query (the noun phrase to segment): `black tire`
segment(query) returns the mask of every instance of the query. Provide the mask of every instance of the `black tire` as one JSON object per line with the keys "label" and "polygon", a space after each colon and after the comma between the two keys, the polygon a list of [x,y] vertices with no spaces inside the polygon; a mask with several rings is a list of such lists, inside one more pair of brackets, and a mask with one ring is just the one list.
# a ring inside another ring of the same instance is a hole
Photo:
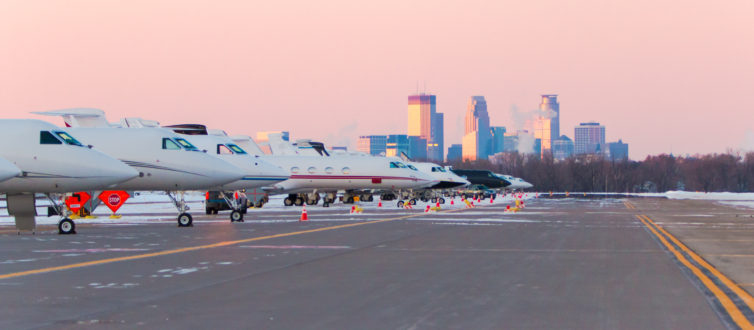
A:
{"label": "black tire", "polygon": [[318,204],[318,200],[316,199],[307,199],[306,204],[309,205],[316,205]]}
{"label": "black tire", "polygon": [[178,226],[181,227],[188,227],[193,226],[193,219],[191,215],[187,213],[181,213],[177,218]]}
{"label": "black tire", "polygon": [[405,203],[403,202],[405,201],[399,200],[397,203],[397,207],[399,208],[403,208]]}
{"label": "black tire", "polygon": [[72,234],[76,234],[75,228],[75,224],[72,220],[68,218],[63,218],[65,219],[60,220],[59,225],[58,223],[59,234],[63,235]]}
{"label": "black tire", "polygon": [[369,195],[368,197],[368,201],[371,202],[375,201],[374,200],[374,199],[373,195]]}
{"label": "black tire", "polygon": [[439,201],[440,204],[445,204],[445,202],[446,202],[444,198],[440,198]]}
{"label": "black tire", "polygon": [[329,207],[330,205],[331,204],[327,201],[324,201],[322,206],[325,207]]}
{"label": "black tire", "polygon": [[352,197],[348,197],[345,202],[345,203],[349,204],[353,204],[354,202],[354,198]]}
{"label": "black tire", "polygon": [[208,208],[209,209],[205,209],[205,213],[208,215],[212,214],[212,210]]}
{"label": "black tire", "polygon": [[302,206],[304,203],[304,199],[299,197],[300,198],[296,198],[294,204],[297,206]]}
{"label": "black tire", "polygon": [[429,201],[427,198],[423,197],[420,198],[421,201],[426,203],[427,202]]}
{"label": "black tire", "polygon": [[437,203],[437,198],[432,198],[431,201],[433,203]]}
{"label": "black tire", "polygon": [[258,208],[262,208],[264,204],[262,201],[257,202],[254,206],[254,207]]}
{"label": "black tire", "polygon": [[412,199],[408,201],[410,202],[409,203],[412,205],[416,205],[417,201],[416,199]]}
{"label": "black tire", "polygon": [[287,206],[292,206],[294,202],[293,201],[291,198],[288,197],[284,199],[284,205]]}
{"label": "black tire", "polygon": [[230,214],[230,218],[231,222],[242,222],[244,217],[242,212],[238,210],[233,210]]}

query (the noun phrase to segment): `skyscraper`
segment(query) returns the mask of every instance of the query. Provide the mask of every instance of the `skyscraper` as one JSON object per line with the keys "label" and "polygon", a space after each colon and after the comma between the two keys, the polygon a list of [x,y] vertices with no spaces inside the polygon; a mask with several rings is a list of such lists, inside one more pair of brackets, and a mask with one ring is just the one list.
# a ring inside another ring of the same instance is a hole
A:
{"label": "skyscraper", "polygon": [[539,106],[539,113],[534,122],[534,135],[536,139],[541,139],[542,152],[550,152],[552,149],[552,142],[560,136],[559,125],[559,104],[557,99],[557,95],[551,94],[542,95],[542,100]]}
{"label": "skyscraper", "polygon": [[426,158],[436,161],[444,161],[444,117],[442,113],[437,113],[436,108],[436,95],[420,94],[416,95],[410,95],[408,98],[408,136],[417,136],[427,141]]}
{"label": "skyscraper", "polygon": [[489,117],[487,111],[487,105],[484,96],[472,96],[469,100],[465,121],[465,134],[462,142],[463,160],[469,160],[486,159],[490,153],[490,136]]}
{"label": "skyscraper", "polygon": [[490,155],[506,151],[505,150],[505,141],[506,127],[496,126],[491,126],[490,129],[491,136],[490,149]]}
{"label": "skyscraper", "polygon": [[575,143],[574,150],[575,154],[592,154],[600,150],[604,149],[605,139],[605,127],[596,122],[589,122],[587,123],[582,123],[578,126],[575,127]]}
{"label": "skyscraper", "polygon": [[622,142],[622,139],[617,142],[613,142],[609,143],[607,148],[609,153],[609,158],[612,160],[623,160],[628,159],[629,150],[628,148],[628,144]]}
{"label": "skyscraper", "polygon": [[574,152],[574,145],[573,141],[569,138],[563,134],[559,139],[553,140],[552,145],[552,150],[553,158],[557,160],[563,160],[568,158],[572,156]]}

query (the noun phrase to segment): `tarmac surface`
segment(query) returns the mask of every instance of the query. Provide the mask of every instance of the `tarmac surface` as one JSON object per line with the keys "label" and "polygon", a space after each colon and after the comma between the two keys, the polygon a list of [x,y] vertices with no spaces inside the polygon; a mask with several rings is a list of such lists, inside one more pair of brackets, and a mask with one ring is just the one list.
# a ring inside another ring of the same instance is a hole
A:
{"label": "tarmac surface", "polygon": [[225,212],[215,216],[195,216],[195,227],[179,229],[172,218],[134,223],[123,220],[103,220],[101,224],[78,224],[76,235],[59,235],[48,226],[33,235],[0,230],[0,329],[33,328],[147,328],[380,329],[498,329],[502,328],[617,329],[659,328],[696,329],[744,328],[754,322],[747,290],[754,288],[754,220],[747,211],[705,202],[673,201],[662,199],[542,199],[528,199],[526,208],[516,213],[505,213],[505,201],[469,209],[446,206],[441,212],[423,213],[423,205],[410,211],[367,204],[362,215],[349,215],[347,207],[308,207],[310,221],[298,222],[300,208],[251,210],[244,223],[230,223]]}

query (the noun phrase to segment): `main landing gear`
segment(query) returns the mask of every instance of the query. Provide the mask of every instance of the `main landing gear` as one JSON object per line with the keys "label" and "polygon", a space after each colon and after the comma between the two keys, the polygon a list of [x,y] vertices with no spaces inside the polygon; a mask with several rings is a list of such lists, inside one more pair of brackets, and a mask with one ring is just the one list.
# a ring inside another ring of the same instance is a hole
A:
{"label": "main landing gear", "polygon": [[177,222],[179,227],[188,227],[193,226],[193,219],[191,215],[187,212],[190,208],[186,204],[183,191],[179,192],[180,194],[180,200],[175,197],[171,191],[166,191],[167,195],[171,200],[180,213],[177,218]]}
{"label": "main landing gear", "polygon": [[222,191],[220,194],[230,208],[231,208],[230,219],[231,222],[244,222],[244,213],[246,213],[246,204],[247,202],[245,198],[238,199],[234,198],[230,198]]}

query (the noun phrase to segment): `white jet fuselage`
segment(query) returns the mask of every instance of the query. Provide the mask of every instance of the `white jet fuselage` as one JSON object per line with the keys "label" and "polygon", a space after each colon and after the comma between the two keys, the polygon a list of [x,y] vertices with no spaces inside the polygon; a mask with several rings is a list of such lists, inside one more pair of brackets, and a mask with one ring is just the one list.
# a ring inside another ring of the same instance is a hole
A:
{"label": "white jet fuselage", "polygon": [[446,189],[462,187],[470,184],[470,182],[452,172],[437,164],[425,162],[412,162],[408,164],[415,166],[419,170],[429,175],[439,182],[427,189]]}
{"label": "white jet fuselage", "polygon": [[290,179],[274,185],[272,191],[282,193],[329,192],[341,190],[389,190],[417,188],[433,184],[433,179],[423,173],[406,168],[391,168],[391,161],[384,157],[344,156],[263,156],[262,158],[291,172]]}
{"label": "white jet fuselage", "polygon": [[117,189],[124,190],[153,190],[170,191],[201,190],[219,187],[225,184],[236,181],[244,176],[244,172],[236,166],[200,151],[189,151],[177,140],[183,138],[166,129],[153,127],[141,128],[92,128],[81,127],[69,129],[84,142],[120,160],[138,171],[138,176],[126,182],[117,185]]}
{"label": "white jet fuselage", "polygon": [[57,193],[90,190],[107,189],[137,176],[138,172],[114,158],[84,145],[76,145],[76,140],[66,138],[76,136],[68,130],[40,120],[9,120],[0,120],[0,156],[10,162],[20,170],[21,174],[0,183],[0,193],[16,194],[21,193]]}
{"label": "white jet fuselage", "polygon": [[290,176],[287,171],[264,160],[262,157],[250,154],[238,146],[229,138],[225,136],[209,135],[181,135],[200,149],[206,150],[208,154],[223,160],[234,165],[242,170],[244,175],[241,179],[230,183],[224,184],[222,188],[226,190],[235,190],[252,189],[270,185],[287,180]]}

